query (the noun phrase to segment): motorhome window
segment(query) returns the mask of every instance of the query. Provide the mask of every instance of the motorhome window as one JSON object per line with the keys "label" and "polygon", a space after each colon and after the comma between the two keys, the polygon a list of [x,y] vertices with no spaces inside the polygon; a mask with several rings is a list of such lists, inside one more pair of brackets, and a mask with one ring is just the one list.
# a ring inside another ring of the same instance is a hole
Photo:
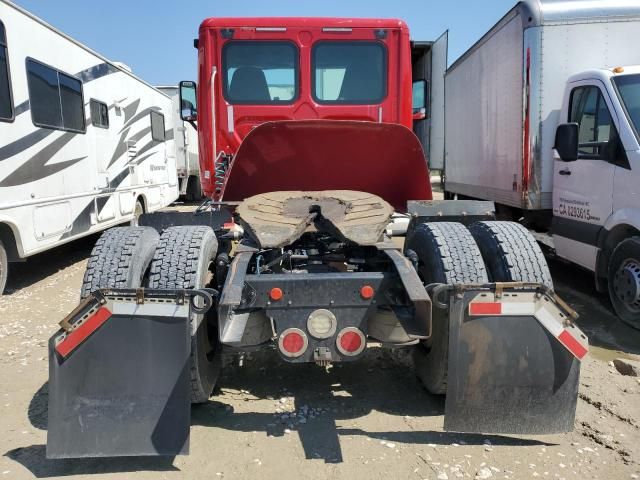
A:
{"label": "motorhome window", "polygon": [[58,74],[62,111],[63,125],[65,129],[75,131],[83,131],[85,127],[85,123],[82,93],[82,83],[78,80],[60,72]]}
{"label": "motorhome window", "polygon": [[92,99],[90,101],[90,109],[91,121],[92,125],[101,128],[109,128],[109,116],[108,107],[105,103]]}
{"label": "motorhome window", "polygon": [[312,57],[313,83],[312,88],[314,99],[320,103],[349,104],[375,104],[383,100],[387,92],[387,54],[385,46],[378,42],[369,42],[323,41],[315,44],[312,51]]}
{"label": "motorhome window", "polygon": [[628,118],[634,129],[639,142],[640,140],[640,74],[633,75],[627,75],[615,77],[613,80],[616,87],[622,103],[627,114]]}
{"label": "motorhome window", "polygon": [[10,82],[6,36],[4,25],[0,21],[0,121],[9,121],[13,120],[14,114],[11,91]]}
{"label": "motorhome window", "polygon": [[590,159],[604,159],[606,147],[615,134],[615,128],[606,102],[599,88],[594,86],[579,87],[573,90],[571,96],[569,121],[579,123],[579,158]]}
{"label": "motorhome window", "polygon": [[82,84],[79,80],[64,73],[28,58],[27,63],[27,71],[30,107],[33,123],[39,127],[57,129],[85,133],[85,123],[82,92]]}
{"label": "motorhome window", "polygon": [[160,142],[165,142],[165,127],[164,116],[160,113],[153,110],[150,114],[151,122],[151,128],[152,140]]}
{"label": "motorhome window", "polygon": [[298,97],[298,51],[295,45],[289,42],[255,41],[232,41],[225,45],[222,52],[223,62],[223,87],[225,100],[233,104],[285,104],[293,102]]}

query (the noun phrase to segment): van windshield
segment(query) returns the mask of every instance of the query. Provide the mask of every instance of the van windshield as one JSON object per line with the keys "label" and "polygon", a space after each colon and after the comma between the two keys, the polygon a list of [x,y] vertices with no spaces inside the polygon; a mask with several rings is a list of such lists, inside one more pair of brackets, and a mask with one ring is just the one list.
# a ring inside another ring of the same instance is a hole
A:
{"label": "van windshield", "polygon": [[635,131],[637,137],[640,142],[640,74],[613,77],[613,81],[618,90],[621,101],[625,108],[628,117]]}

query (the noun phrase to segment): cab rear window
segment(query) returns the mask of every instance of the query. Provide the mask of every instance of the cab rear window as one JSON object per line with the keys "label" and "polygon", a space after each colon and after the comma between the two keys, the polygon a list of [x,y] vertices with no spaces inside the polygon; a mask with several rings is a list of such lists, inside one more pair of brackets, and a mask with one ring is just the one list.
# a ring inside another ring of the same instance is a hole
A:
{"label": "cab rear window", "polygon": [[298,96],[298,72],[299,58],[298,51],[295,45],[289,42],[253,41],[231,41],[225,45],[222,52],[223,62],[223,87],[225,99],[232,104],[281,104],[292,103]]}
{"label": "cab rear window", "polygon": [[314,98],[318,103],[341,104],[373,104],[381,102],[387,94],[387,66],[386,49],[382,43],[363,41],[357,42],[335,41],[322,41],[315,44],[312,50],[312,89]]}

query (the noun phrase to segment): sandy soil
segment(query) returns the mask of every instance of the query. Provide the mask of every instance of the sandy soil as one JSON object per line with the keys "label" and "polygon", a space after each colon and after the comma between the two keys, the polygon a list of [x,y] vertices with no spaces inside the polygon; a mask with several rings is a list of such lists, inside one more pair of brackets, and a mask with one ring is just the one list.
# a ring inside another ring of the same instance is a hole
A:
{"label": "sandy soil", "polygon": [[57,329],[57,322],[76,305],[86,259],[96,238],[90,237],[49,253],[39,255],[13,269],[8,294],[0,298],[0,479],[72,477],[77,478],[208,478],[264,478],[435,479],[482,478],[627,479],[640,477],[640,379],[620,375],[608,362],[618,356],[639,358],[640,334],[617,322],[605,297],[595,294],[589,274],[557,261],[550,261],[557,290],[581,313],[580,325],[590,337],[593,352],[583,363],[577,416],[574,433],[533,437],[457,434],[442,432],[444,399],[426,394],[415,377],[404,354],[372,348],[363,360],[326,369],[311,365],[295,366],[283,364],[270,352],[248,356],[241,367],[231,358],[215,395],[208,404],[192,408],[191,455],[171,458],[92,459],[52,461],[45,458],[47,415],[47,340]]}

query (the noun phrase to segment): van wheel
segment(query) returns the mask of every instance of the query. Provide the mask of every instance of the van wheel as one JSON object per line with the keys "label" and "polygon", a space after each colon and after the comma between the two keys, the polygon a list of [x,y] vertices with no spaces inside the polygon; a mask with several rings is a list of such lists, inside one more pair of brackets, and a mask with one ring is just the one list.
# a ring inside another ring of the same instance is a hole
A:
{"label": "van wheel", "polygon": [[623,241],[614,249],[609,262],[608,275],[608,288],[611,301],[615,311],[621,320],[636,329],[640,329],[640,237],[634,237]]}
{"label": "van wheel", "polygon": [[7,279],[8,275],[8,259],[7,252],[1,239],[0,242],[0,295],[2,295],[6,286]]}
{"label": "van wheel", "polygon": [[469,228],[481,252],[485,263],[489,272],[490,280],[496,282],[523,282],[540,283],[552,289],[553,284],[548,265],[540,247],[534,238],[527,229],[518,223],[505,221],[484,221],[472,224]]}
{"label": "van wheel", "polygon": [[101,288],[137,288],[143,286],[145,276],[154,254],[159,237],[155,229],[148,227],[117,227],[106,231],[101,235],[93,249],[87,265],[81,289],[81,298],[85,298],[92,292]]}
{"label": "van wheel", "polygon": [[[212,280],[210,266],[214,262],[217,251],[217,239],[212,229],[207,226],[178,226],[168,228],[163,232],[151,265],[149,280],[149,287],[159,289],[190,289],[206,287]],[[214,305],[207,314],[193,315],[191,319],[191,403],[207,403],[219,376],[222,365],[218,338],[216,309]]]}
{"label": "van wheel", "polygon": [[[418,260],[418,274],[425,285],[433,283],[453,284],[462,283],[488,283],[487,273],[481,254],[471,234],[463,224],[452,222],[437,222],[418,225],[408,236],[405,246],[405,255],[412,256],[409,251],[414,252]],[[446,394],[447,382],[449,327],[449,320],[447,311],[434,308],[432,315],[432,337],[414,348],[413,357],[416,373],[427,390],[433,394]]]}
{"label": "van wheel", "polygon": [[130,226],[136,227],[139,226],[139,217],[145,213],[144,206],[140,198],[138,198],[135,205],[134,212],[134,216],[130,222]]}

